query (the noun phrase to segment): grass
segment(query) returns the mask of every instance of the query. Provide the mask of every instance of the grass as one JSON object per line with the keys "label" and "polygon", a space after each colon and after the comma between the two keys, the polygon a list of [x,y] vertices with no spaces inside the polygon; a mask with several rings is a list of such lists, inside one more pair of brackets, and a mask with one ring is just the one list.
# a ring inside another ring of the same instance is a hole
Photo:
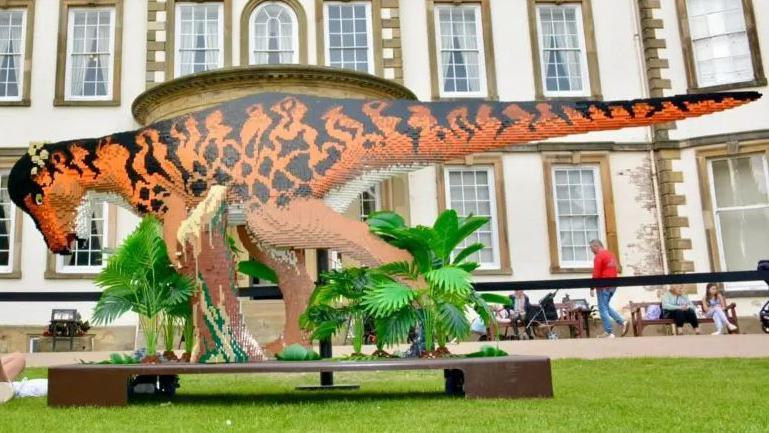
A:
{"label": "grass", "polygon": [[[0,407],[0,432],[79,432],[294,432],[506,432],[769,432],[767,390],[769,386],[769,359],[626,359],[593,361],[575,360],[553,361],[555,396],[553,400],[470,400],[446,397],[442,393],[442,374],[433,372],[336,373],[336,383],[359,383],[362,391],[318,394],[294,391],[296,385],[318,383],[318,374],[288,375],[228,375],[182,376],[182,386],[172,403],[150,400],[134,402],[127,408],[107,409],[88,408],[49,409],[44,399],[16,399]],[[28,377],[45,377],[45,370],[28,370]]]}

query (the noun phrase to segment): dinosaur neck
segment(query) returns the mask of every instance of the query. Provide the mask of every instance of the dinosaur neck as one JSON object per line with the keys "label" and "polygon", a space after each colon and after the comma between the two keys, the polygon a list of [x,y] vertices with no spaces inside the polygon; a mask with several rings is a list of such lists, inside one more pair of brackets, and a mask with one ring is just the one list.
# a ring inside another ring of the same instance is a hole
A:
{"label": "dinosaur neck", "polygon": [[80,184],[92,195],[109,195],[118,196],[133,208],[140,212],[147,211],[141,207],[141,198],[137,191],[148,183],[144,177],[136,173],[132,168],[133,157],[129,147],[125,146],[123,134],[116,134],[111,136],[72,143],[69,147],[69,152],[71,156],[70,166],[78,172]]}

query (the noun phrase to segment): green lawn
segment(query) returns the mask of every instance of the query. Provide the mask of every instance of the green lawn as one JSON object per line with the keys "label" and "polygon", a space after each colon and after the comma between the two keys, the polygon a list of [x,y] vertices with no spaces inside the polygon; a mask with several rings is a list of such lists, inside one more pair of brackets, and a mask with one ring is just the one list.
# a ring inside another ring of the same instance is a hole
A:
{"label": "green lawn", "polygon": [[[279,431],[365,433],[430,431],[448,432],[539,432],[765,432],[769,431],[769,359],[633,359],[592,361],[566,360],[552,363],[556,397],[551,400],[467,400],[442,396],[442,374],[433,372],[404,372],[336,374],[337,383],[359,383],[362,391],[319,394],[293,391],[296,385],[317,383],[317,375],[259,375],[183,376],[179,393],[172,404],[145,400],[120,409],[48,409],[44,399],[16,399],[0,407],[0,433],[71,432],[275,432]],[[26,374],[31,377],[44,377],[45,370],[32,370]]]}

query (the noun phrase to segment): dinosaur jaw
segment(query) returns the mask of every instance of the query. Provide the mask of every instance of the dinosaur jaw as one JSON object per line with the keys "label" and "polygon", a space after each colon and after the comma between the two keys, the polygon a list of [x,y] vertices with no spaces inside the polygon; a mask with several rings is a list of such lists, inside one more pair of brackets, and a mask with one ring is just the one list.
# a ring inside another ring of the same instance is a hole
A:
{"label": "dinosaur jaw", "polygon": [[[57,254],[66,255],[70,254],[76,247],[78,242],[88,240],[93,234],[92,219],[95,215],[97,206],[102,206],[106,203],[115,204],[125,208],[133,210],[123,197],[113,193],[105,193],[93,191],[88,191],[83,198],[75,210],[73,219],[70,223],[65,225],[65,229],[63,235],[52,237],[52,239],[46,239],[50,250]],[[105,213],[101,213],[103,218]]]}

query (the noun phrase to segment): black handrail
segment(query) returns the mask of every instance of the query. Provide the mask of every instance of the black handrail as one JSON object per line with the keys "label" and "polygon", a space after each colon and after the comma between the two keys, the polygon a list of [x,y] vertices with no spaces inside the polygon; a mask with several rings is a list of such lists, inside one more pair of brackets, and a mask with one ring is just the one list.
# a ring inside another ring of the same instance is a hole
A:
{"label": "black handrail", "polygon": [[[716,282],[764,281],[769,285],[769,271],[735,271],[731,272],[696,273],[680,274],[635,276],[601,279],[586,278],[524,281],[489,282],[474,282],[475,289],[481,292],[512,291],[517,289],[526,290],[541,290],[572,289],[596,287],[617,287],[654,286],[676,284],[690,284]],[[0,302],[95,302],[101,297],[101,292],[26,292],[0,292]],[[239,296],[248,297],[254,300],[279,300],[283,298],[277,286],[253,286],[240,289]]]}
{"label": "black handrail", "polygon": [[729,272],[695,273],[679,274],[636,276],[597,279],[589,278],[546,280],[474,283],[476,290],[483,292],[522,290],[540,290],[571,289],[599,287],[655,286],[677,284],[690,284],[716,282],[765,281],[769,284],[769,271],[733,271]]}

